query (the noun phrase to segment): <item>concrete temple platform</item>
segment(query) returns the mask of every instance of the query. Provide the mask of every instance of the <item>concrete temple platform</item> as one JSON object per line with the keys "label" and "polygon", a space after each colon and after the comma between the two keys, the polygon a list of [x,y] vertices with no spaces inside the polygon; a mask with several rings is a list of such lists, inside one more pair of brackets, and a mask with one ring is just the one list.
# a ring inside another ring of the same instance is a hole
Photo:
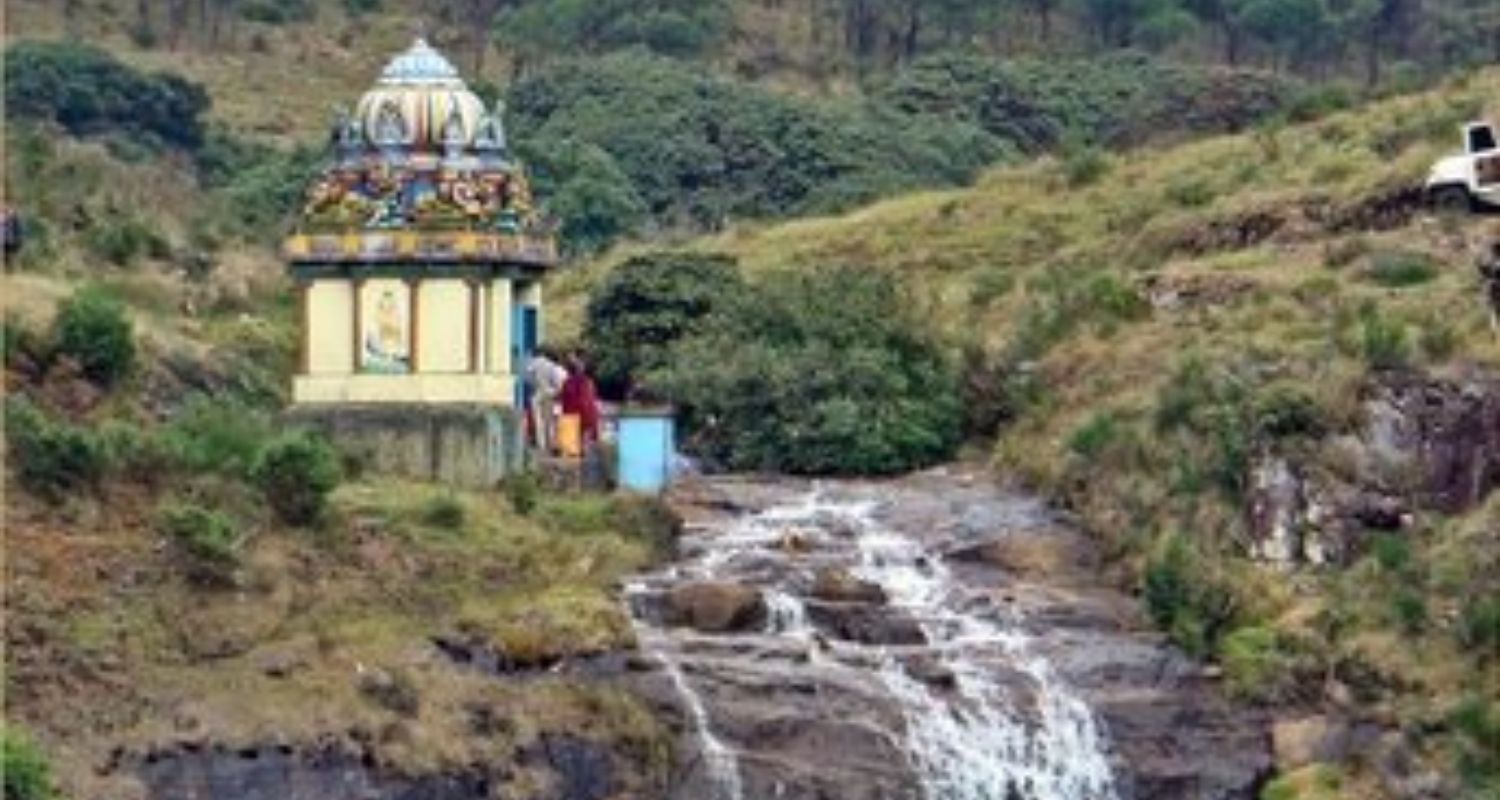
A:
{"label": "concrete temple platform", "polygon": [[372,472],[473,488],[487,488],[523,467],[525,457],[520,416],[510,408],[494,406],[381,403],[364,405],[295,406],[282,417],[288,425],[313,429],[326,435],[338,448],[354,457]]}

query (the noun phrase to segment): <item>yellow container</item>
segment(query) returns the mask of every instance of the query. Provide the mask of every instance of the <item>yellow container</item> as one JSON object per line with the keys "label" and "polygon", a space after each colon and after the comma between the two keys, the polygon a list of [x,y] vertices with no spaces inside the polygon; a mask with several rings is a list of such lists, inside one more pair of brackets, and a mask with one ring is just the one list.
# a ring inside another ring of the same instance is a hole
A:
{"label": "yellow container", "polygon": [[562,456],[569,458],[581,458],[583,452],[581,418],[579,414],[561,414],[557,423],[557,446]]}

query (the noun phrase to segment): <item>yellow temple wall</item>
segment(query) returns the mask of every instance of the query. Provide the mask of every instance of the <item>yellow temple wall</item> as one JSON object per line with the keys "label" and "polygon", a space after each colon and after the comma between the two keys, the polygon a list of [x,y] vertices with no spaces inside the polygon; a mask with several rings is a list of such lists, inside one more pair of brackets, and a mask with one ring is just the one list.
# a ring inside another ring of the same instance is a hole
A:
{"label": "yellow temple wall", "polygon": [[486,325],[488,345],[485,362],[488,372],[495,374],[508,374],[513,372],[511,349],[512,331],[512,283],[507,280],[497,280],[490,283]]}
{"label": "yellow temple wall", "polygon": [[[504,277],[472,285],[462,278],[432,278],[413,281],[381,277],[356,282],[342,277],[310,280],[303,291],[303,367],[293,381],[294,404],[393,403],[511,405],[515,386],[511,353],[512,284]],[[529,292],[539,300],[540,291]]]}
{"label": "yellow temple wall", "polygon": [[321,280],[312,282],[306,289],[304,314],[305,338],[305,370],[309,375],[332,374],[349,374],[352,370],[354,355],[353,315],[354,295],[352,284],[346,281]]}
{"label": "yellow temple wall", "polygon": [[419,373],[467,373],[471,371],[471,328],[476,327],[472,318],[470,285],[460,279],[423,280],[419,285],[418,364]]}

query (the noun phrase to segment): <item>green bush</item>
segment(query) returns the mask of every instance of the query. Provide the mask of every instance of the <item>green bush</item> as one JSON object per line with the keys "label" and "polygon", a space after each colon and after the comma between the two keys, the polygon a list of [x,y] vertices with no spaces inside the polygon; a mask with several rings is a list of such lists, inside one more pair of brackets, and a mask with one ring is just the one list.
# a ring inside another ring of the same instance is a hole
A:
{"label": "green bush", "polygon": [[1072,432],[1067,441],[1067,448],[1077,455],[1087,458],[1095,458],[1118,439],[1120,423],[1115,414],[1107,410],[1092,415]]}
{"label": "green bush", "polygon": [[270,418],[265,413],[232,400],[198,395],[189,399],[184,408],[163,429],[162,438],[167,450],[178,465],[192,472],[212,472],[241,477],[249,476],[263,445],[274,434]]}
{"label": "green bush", "polygon": [[1404,288],[1431,282],[1439,273],[1439,263],[1432,257],[1424,253],[1405,250],[1379,250],[1372,254],[1365,275],[1367,279],[1379,285],[1389,288]]}
{"label": "green bush", "polygon": [[1397,534],[1381,533],[1372,538],[1371,554],[1383,570],[1395,575],[1404,575],[1412,563],[1412,551],[1410,541],[1405,537]]}
{"label": "green bush", "polygon": [[23,40],[8,46],[4,58],[6,116],[12,120],[31,119],[54,121],[76,135],[104,134],[129,137],[150,147],[161,142],[191,150],[203,142],[202,116],[210,107],[210,98],[202,86],[169,73],[144,74],[124,64],[102,49],[76,42]]}
{"label": "green bush", "polygon": [[1457,636],[1461,644],[1468,650],[1488,659],[1500,659],[1500,595],[1492,594],[1472,599],[1462,611],[1457,628]]}
{"label": "green bush", "polygon": [[522,516],[529,516],[538,505],[541,486],[538,478],[533,472],[517,472],[505,477],[500,486],[514,512]]}
{"label": "green bush", "polygon": [[136,423],[117,420],[106,420],[94,430],[94,438],[107,469],[113,473],[130,475],[141,478],[149,478],[174,465],[174,457],[166,443],[156,431],[144,428]]}
{"label": "green bush", "polygon": [[1287,699],[1296,687],[1298,658],[1289,642],[1275,630],[1259,626],[1249,626],[1234,630],[1224,637],[1219,648],[1220,659],[1224,670],[1226,685],[1231,694],[1243,699],[1269,702]]}
{"label": "green bush", "polygon": [[1170,535],[1160,544],[1147,560],[1142,579],[1143,592],[1148,611],[1158,626],[1169,634],[1178,645],[1194,656],[1203,657],[1214,651],[1223,632],[1233,618],[1234,605],[1232,595],[1207,569],[1203,561],[1190,547],[1186,539],[1179,535]]}
{"label": "green bush", "polygon": [[1415,635],[1420,633],[1426,628],[1428,621],[1428,613],[1426,601],[1420,592],[1409,587],[1403,586],[1394,590],[1390,597],[1390,614],[1397,628],[1407,635]]}
{"label": "green bush", "polygon": [[170,244],[148,225],[134,218],[124,217],[97,222],[88,228],[84,237],[84,244],[91,253],[117,266],[130,266],[146,255],[160,260],[169,257],[171,252]]}
{"label": "green bush", "polygon": [[1221,364],[1211,366],[1199,357],[1191,356],[1179,365],[1172,378],[1162,385],[1156,401],[1155,420],[1158,432],[1171,435],[1169,440],[1179,448],[1177,490],[1189,494],[1196,492],[1207,482],[1232,501],[1242,500],[1246,488],[1251,458],[1258,433],[1255,405],[1249,382],[1243,375]]}
{"label": "green bush", "polygon": [[51,421],[31,403],[21,398],[9,398],[5,404],[5,432],[10,464],[21,484],[37,494],[52,500],[61,500],[66,493],[95,486],[104,474],[106,459],[99,445],[87,430],[62,422]]}
{"label": "green bush", "polygon": [[1108,157],[1102,150],[1094,147],[1072,148],[1064,154],[1063,171],[1069,187],[1083,187],[1097,182],[1107,174],[1110,164]]}
{"label": "green bush", "polygon": [[676,252],[661,252],[633,257],[613,269],[589,300],[583,338],[602,392],[608,397],[621,398],[647,373],[667,366],[672,347],[679,341],[700,331],[710,313],[745,290],[733,259],[723,256]]}
{"label": "green bush", "polygon": [[421,515],[422,521],[429,526],[454,531],[462,529],[467,517],[467,508],[462,499],[450,493],[443,493],[429,499],[423,507]]}
{"label": "green bush", "polygon": [[1387,318],[1371,307],[1360,316],[1359,343],[1362,357],[1374,369],[1386,370],[1403,368],[1409,364],[1411,359],[1411,345],[1406,326],[1400,319]]}
{"label": "green bush", "polygon": [[680,343],[669,366],[650,380],[680,406],[686,448],[730,469],[783,471],[806,474],[889,474],[935,463],[951,456],[959,442],[963,418],[956,371],[891,277],[874,270],[843,268],[804,273],[780,273],[752,287],[711,317],[704,332]]}
{"label": "green bush", "polygon": [[228,582],[239,563],[242,535],[236,522],[226,514],[193,503],[169,501],[158,509],[157,524],[159,531],[177,544],[192,562],[190,573],[195,579],[208,583],[221,583]]}
{"label": "green bush", "polygon": [[7,725],[0,727],[0,776],[3,776],[4,800],[50,800],[56,796],[50,767],[44,755],[33,741],[13,726]]}
{"label": "green bush", "polygon": [[1273,386],[1260,393],[1255,400],[1256,431],[1265,436],[1276,439],[1298,437],[1317,439],[1325,435],[1330,427],[1326,412],[1314,396],[1300,387],[1282,384]]}
{"label": "green bush", "polygon": [[74,358],[88,378],[104,386],[111,386],[130,371],[136,358],[136,347],[131,324],[121,303],[102,287],[92,286],[79,289],[60,304],[54,321],[52,334],[57,353]]}
{"label": "green bush", "polygon": [[1452,712],[1449,721],[1458,738],[1458,770],[1467,786],[1479,793],[1477,797],[1487,800],[1500,790],[1500,713],[1496,712],[1491,701],[1479,696],[1472,696],[1463,700]]}
{"label": "green bush", "polygon": [[269,442],[259,454],[252,470],[252,480],[262,489],[268,502],[283,522],[293,525],[309,525],[321,519],[327,503],[327,497],[342,479],[340,458],[334,448],[321,438],[301,431],[282,435]]}

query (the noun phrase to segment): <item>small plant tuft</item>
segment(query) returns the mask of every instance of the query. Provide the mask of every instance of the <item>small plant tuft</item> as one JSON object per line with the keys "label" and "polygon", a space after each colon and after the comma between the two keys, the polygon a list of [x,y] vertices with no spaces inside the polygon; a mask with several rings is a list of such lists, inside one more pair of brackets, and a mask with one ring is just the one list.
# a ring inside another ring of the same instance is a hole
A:
{"label": "small plant tuft", "polygon": [[233,574],[239,563],[239,552],[242,536],[237,524],[227,515],[193,503],[169,501],[158,510],[158,529],[180,547],[191,563],[190,575],[201,582],[211,584],[231,583]]}

